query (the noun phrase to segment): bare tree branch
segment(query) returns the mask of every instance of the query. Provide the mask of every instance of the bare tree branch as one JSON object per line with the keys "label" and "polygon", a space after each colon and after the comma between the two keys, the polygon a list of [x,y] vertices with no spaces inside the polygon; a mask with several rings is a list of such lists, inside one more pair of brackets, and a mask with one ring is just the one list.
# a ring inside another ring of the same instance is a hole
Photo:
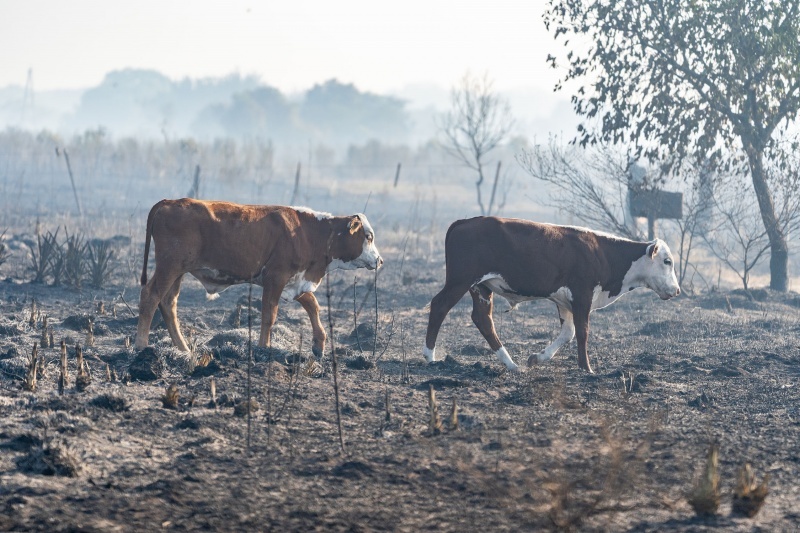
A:
{"label": "bare tree branch", "polygon": [[439,127],[448,142],[443,146],[452,155],[478,174],[475,184],[478,205],[483,215],[491,215],[495,198],[493,193],[487,208],[482,200],[482,188],[485,179],[484,170],[488,155],[506,139],[514,124],[508,102],[494,92],[491,81],[485,73],[482,77],[475,77],[468,72],[451,91],[451,110],[442,118]]}
{"label": "bare tree branch", "polygon": [[562,146],[552,138],[546,146],[539,145],[518,155],[517,159],[521,166],[534,178],[549,185],[552,191],[549,200],[542,200],[543,205],[555,208],[585,223],[591,227],[606,230],[627,237],[637,239],[642,237],[637,228],[628,221],[626,214],[626,201],[629,177],[627,156],[616,153],[607,147],[600,147],[590,152],[574,145]]}

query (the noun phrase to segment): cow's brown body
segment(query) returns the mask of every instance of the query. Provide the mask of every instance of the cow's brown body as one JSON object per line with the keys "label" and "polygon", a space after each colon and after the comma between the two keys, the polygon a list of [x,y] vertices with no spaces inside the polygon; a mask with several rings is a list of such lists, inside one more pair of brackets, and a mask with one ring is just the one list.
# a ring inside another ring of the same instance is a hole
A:
{"label": "cow's brown body", "polygon": [[[491,347],[510,369],[516,369],[496,333],[492,319],[493,293],[498,293],[514,306],[524,300],[549,299],[557,304],[562,324],[569,322],[545,359],[549,359],[573,335],[577,335],[579,366],[591,372],[587,349],[590,311],[609,304],[626,291],[643,286],[654,289],[664,300],[679,293],[672,268],[672,258],[664,241],[636,242],[581,228],[543,224],[522,220],[491,217],[477,217],[471,219],[456,221],[448,230],[445,243],[446,265],[446,286],[432,299],[424,354],[432,361],[437,336],[444,318],[455,303],[469,290],[473,299],[472,319]],[[536,355],[527,360],[529,365],[536,361]]]}
{"label": "cow's brown body", "polygon": [[[252,282],[263,287],[262,304],[262,318],[259,346],[269,346],[271,328],[276,318],[279,299],[285,290],[302,305],[309,315],[314,333],[313,351],[318,355],[322,353],[326,337],[319,318],[319,307],[313,292],[333,262],[340,266],[355,268],[362,266],[377,268],[383,262],[372,243],[374,235],[363,215],[335,217],[305,209],[277,206],[244,205],[222,202],[182,199],[162,201],[153,206],[148,216],[136,345],[138,349],[147,346],[150,326],[156,307],[160,308],[167,328],[175,346],[186,352],[189,348],[180,330],[176,313],[178,295],[183,274],[190,273],[203,283],[209,293],[214,294],[233,284]],[[147,281],[147,265],[151,237],[154,241],[156,267],[151,279]],[[368,264],[367,259],[374,259],[374,264]],[[375,254],[368,254],[368,247]]]}

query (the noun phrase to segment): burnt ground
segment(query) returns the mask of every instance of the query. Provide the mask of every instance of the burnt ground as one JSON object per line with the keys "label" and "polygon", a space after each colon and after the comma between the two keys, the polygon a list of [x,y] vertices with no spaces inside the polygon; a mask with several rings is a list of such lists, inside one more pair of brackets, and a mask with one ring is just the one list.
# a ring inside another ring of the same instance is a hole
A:
{"label": "burnt ground", "polygon": [[[0,530],[68,531],[243,530],[286,531],[509,531],[563,529],[594,531],[783,531],[800,529],[800,296],[772,294],[766,291],[714,293],[662,302],[649,291],[639,291],[592,315],[590,352],[596,375],[578,370],[574,341],[551,361],[518,375],[505,372],[470,321],[468,296],[451,312],[443,327],[438,346],[448,359],[428,366],[420,355],[427,317],[423,307],[442,286],[443,264],[406,259],[402,268],[393,268],[387,252],[387,266],[379,278],[378,344],[373,355],[375,305],[371,273],[359,272],[353,298],[353,273],[336,273],[331,284],[344,454],[338,436],[330,351],[319,366],[310,359],[310,327],[299,304],[283,301],[272,350],[255,350],[251,376],[252,397],[257,401],[247,447],[247,418],[235,414],[235,404],[247,397],[247,329],[233,327],[236,305],[247,300],[247,287],[235,287],[209,302],[197,282],[185,281],[178,312],[197,343],[197,355],[211,354],[193,369],[190,359],[172,349],[163,327],[151,332],[156,380],[131,380],[130,366],[137,354],[124,343],[135,334],[135,320],[119,294],[135,309],[139,289],[121,279],[105,290],[53,288],[10,279],[0,284]],[[558,331],[557,315],[551,302],[529,303],[508,314],[506,303],[497,301],[495,315],[500,336],[517,362],[542,350]],[[62,396],[57,392],[59,348],[43,348],[44,372],[34,393],[20,388],[28,355],[41,337],[41,315],[30,324],[32,298],[53,329],[55,340],[69,343],[70,380]],[[712,442],[719,444],[721,504],[715,517],[698,518],[686,500]],[[738,469],[748,461],[759,477],[769,473],[769,497],[754,519],[731,515],[731,497]],[[87,317],[94,317],[94,344],[83,348],[93,381],[82,392],[76,391],[75,341],[85,345]],[[442,430],[430,430],[429,386],[434,387]],[[165,408],[161,399],[170,384],[178,385],[178,408]],[[353,306],[360,309],[358,339],[354,334]],[[217,406],[210,405],[212,377],[216,387]],[[457,404],[457,427],[452,427],[452,402]],[[326,303],[324,284],[317,293],[324,310]],[[99,300],[105,302],[106,314],[96,313]],[[239,325],[248,324],[246,304]]]}

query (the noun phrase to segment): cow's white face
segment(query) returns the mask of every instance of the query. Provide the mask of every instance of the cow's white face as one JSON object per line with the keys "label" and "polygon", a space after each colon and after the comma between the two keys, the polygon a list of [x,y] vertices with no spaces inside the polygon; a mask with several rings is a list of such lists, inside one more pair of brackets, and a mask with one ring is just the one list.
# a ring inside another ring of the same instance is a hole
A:
{"label": "cow's white face", "polygon": [[379,268],[383,264],[383,260],[375,244],[375,232],[364,214],[356,214],[347,229],[353,236],[363,234],[363,238],[361,254],[352,260],[346,261],[339,259],[334,259],[329,265],[328,270],[339,269],[350,270],[360,268],[366,268],[372,270]]}
{"label": "cow's white face", "polygon": [[634,284],[647,287],[657,293],[662,300],[667,300],[680,294],[680,288],[675,273],[673,256],[667,244],[662,239],[656,239],[647,246],[645,255],[634,262],[625,278],[623,290],[629,289],[628,285]]}
{"label": "cow's white face", "polygon": [[362,254],[357,258],[353,262],[372,270],[379,268],[383,264],[383,260],[375,244],[375,234],[373,229],[367,219],[366,215],[359,213],[357,216],[359,217],[363,226],[364,234],[365,235]]}

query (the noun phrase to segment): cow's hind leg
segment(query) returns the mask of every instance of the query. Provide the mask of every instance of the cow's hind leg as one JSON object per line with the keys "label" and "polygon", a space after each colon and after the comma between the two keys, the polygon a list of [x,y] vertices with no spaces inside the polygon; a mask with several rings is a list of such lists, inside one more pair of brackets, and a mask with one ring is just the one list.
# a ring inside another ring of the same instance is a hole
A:
{"label": "cow's hind leg", "polygon": [[277,318],[279,301],[282,291],[286,284],[287,280],[283,279],[277,280],[265,276],[262,280],[263,291],[262,296],[262,312],[260,334],[258,346],[263,347],[271,346],[271,330]]}
{"label": "cow's hind leg", "polygon": [[318,358],[322,358],[324,351],[324,347],[326,339],[326,335],[320,319],[318,302],[314,294],[310,292],[305,292],[295,298],[307,312],[311,323],[313,334],[313,339],[312,352]]}
{"label": "cow's hind leg", "polygon": [[149,340],[149,333],[153,317],[163,298],[171,288],[176,279],[182,275],[181,273],[171,274],[164,274],[159,271],[157,267],[149,281],[142,288],[139,303],[139,313],[135,346],[138,351],[148,346]]}
{"label": "cow's hind leg", "polygon": [[469,289],[473,300],[473,309],[471,317],[473,321],[492,349],[500,361],[504,363],[509,370],[516,371],[520,369],[513,361],[497,336],[492,317],[493,303],[493,295],[492,291],[482,285],[476,285]]}
{"label": "cow's hind leg", "polygon": [[572,340],[575,335],[575,326],[573,320],[573,313],[565,308],[558,306],[558,310],[561,324],[561,330],[558,336],[542,353],[533,355],[528,358],[527,365],[532,366],[538,362],[542,362],[550,360],[562,346]]}
{"label": "cow's hind leg", "polygon": [[188,352],[190,349],[181,331],[177,315],[177,303],[183,276],[181,274],[172,284],[164,296],[163,296],[159,305],[165,324],[175,347],[182,351]]}
{"label": "cow's hind leg", "polygon": [[423,349],[423,354],[428,362],[432,362],[436,360],[435,353],[435,346],[439,331],[445,317],[452,308],[469,289],[469,285],[465,284],[459,285],[446,285],[432,300],[430,306],[429,321],[427,329],[425,345]]}

